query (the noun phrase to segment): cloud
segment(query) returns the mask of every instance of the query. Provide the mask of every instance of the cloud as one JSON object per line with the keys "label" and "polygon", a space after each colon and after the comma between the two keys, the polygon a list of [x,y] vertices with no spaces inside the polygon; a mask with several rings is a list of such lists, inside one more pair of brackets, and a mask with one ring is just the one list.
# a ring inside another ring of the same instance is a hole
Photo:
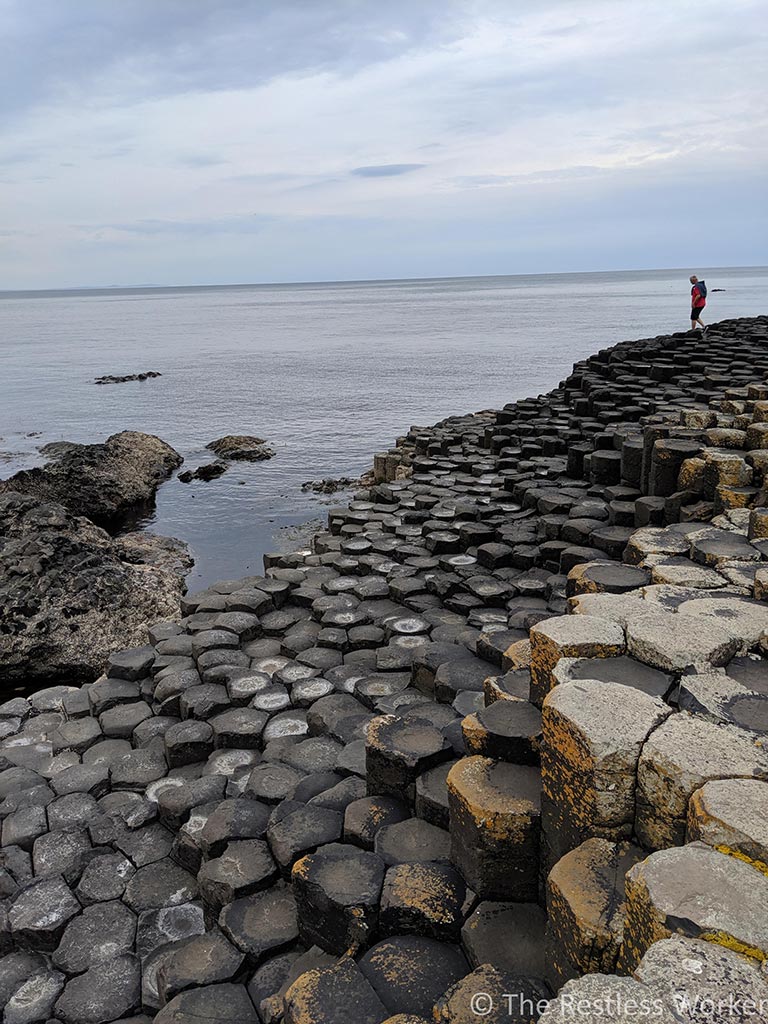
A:
{"label": "cloud", "polygon": [[[0,257],[5,287],[133,281],[233,280],[492,272],[562,265],[566,252],[574,268],[601,265],[600,252],[626,265],[669,264],[672,225],[682,232],[693,260],[702,241],[684,228],[692,210],[705,210],[707,245],[721,238],[733,262],[755,262],[768,154],[764,97],[768,76],[763,54],[767,29],[758,0],[650,0],[633,5],[604,0],[542,0],[534,6],[517,0],[392,0],[388,4],[306,0],[136,0],[129,3],[0,0],[0,174],[4,191],[3,226],[17,251]],[[571,222],[582,249],[565,238]]]}
{"label": "cloud", "polygon": [[404,163],[402,164],[390,164],[363,166],[355,168],[350,172],[353,175],[361,177],[389,177],[403,175],[423,168],[428,165],[420,163]]}

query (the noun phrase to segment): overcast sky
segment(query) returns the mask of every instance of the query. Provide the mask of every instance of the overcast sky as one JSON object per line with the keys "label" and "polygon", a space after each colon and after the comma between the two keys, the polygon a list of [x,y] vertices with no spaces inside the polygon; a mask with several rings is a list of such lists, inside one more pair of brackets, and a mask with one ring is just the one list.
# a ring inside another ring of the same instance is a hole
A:
{"label": "overcast sky", "polygon": [[315,0],[0,0],[0,288],[348,279],[767,264],[768,22],[764,0]]}

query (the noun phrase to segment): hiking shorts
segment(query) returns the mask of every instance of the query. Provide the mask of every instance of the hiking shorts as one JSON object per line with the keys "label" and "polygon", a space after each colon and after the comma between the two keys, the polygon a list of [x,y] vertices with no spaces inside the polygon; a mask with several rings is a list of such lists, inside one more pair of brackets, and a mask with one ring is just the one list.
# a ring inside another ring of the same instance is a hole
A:
{"label": "hiking shorts", "polygon": [[693,307],[691,310],[691,320],[694,321],[698,319],[701,315],[705,307]]}

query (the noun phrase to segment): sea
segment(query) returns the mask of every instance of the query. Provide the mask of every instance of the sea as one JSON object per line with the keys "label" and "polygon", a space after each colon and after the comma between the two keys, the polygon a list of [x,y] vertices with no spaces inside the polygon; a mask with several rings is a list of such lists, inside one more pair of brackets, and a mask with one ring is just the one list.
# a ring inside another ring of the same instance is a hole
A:
{"label": "sea", "polygon": [[[371,466],[373,453],[387,449],[413,425],[429,425],[445,417],[491,408],[553,388],[576,361],[617,342],[686,330],[689,325],[689,269],[622,272],[263,285],[84,289],[64,291],[0,292],[0,478],[45,461],[38,448],[56,439],[92,443],[125,429],[155,433],[178,450],[190,469],[214,459],[205,444],[227,433],[264,437],[277,454],[269,462],[232,464],[217,480],[184,484],[174,476],[159,488],[155,510],[134,526],[187,541],[196,560],[187,582],[192,591],[212,582],[261,572],[263,553],[303,546],[309,528],[327,517],[328,506],[349,500],[349,494],[322,496],[302,491],[302,483],[329,477],[356,476]],[[768,313],[768,267],[696,269],[710,289],[705,321]],[[95,377],[157,371],[162,376],[141,382],[96,386]]]}

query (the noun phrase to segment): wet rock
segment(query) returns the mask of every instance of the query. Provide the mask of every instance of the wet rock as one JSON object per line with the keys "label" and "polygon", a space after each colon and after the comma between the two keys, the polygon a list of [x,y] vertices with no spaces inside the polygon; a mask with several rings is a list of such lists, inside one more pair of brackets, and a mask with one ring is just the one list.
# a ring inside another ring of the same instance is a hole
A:
{"label": "wet rock", "polygon": [[362,798],[354,801],[347,806],[344,817],[344,841],[353,844],[372,851],[377,833],[386,826],[405,821],[410,816],[407,807],[400,801],[392,797],[378,796]]}
{"label": "wet rock", "polygon": [[292,810],[279,820],[273,820],[268,829],[267,836],[272,853],[282,872],[288,874],[296,860],[305,854],[313,851],[319,846],[334,842],[340,838],[343,830],[343,816],[334,810],[310,805],[304,805]]}
{"label": "wet rock", "polygon": [[546,913],[539,904],[485,901],[479,904],[466,921],[461,932],[462,945],[473,967],[488,964],[518,976],[545,978],[547,960],[544,947]]}
{"label": "wet rock", "polygon": [[205,986],[181,993],[170,1001],[155,1017],[155,1024],[198,1024],[202,1018],[207,1024],[258,1024],[258,1017],[245,987],[239,984],[224,983]]}
{"label": "wet rock", "polygon": [[145,372],[123,375],[107,375],[95,378],[93,383],[99,385],[149,380],[162,376],[161,372],[155,371],[143,371]]}
{"label": "wet rock", "polygon": [[514,763],[532,765],[538,763],[541,738],[541,713],[535,706],[526,701],[514,701],[498,700],[487,707],[466,717],[462,723],[462,731],[467,752]]}
{"label": "wet rock", "polygon": [[178,479],[184,483],[189,483],[195,480],[205,481],[209,481],[218,477],[224,473],[228,467],[226,463],[218,460],[211,463],[207,463],[197,467],[194,471],[190,470],[186,470],[178,475]]}
{"label": "wet rock", "polygon": [[441,763],[451,759],[453,754],[451,746],[439,730],[421,719],[405,720],[393,715],[375,718],[367,729],[366,756],[366,776],[369,795],[385,794],[394,795],[406,795],[412,791],[419,775]]}
{"label": "wet rock", "polygon": [[136,946],[137,955],[143,960],[158,949],[172,943],[176,943],[191,936],[204,934],[206,930],[203,907],[198,903],[187,903],[141,913],[138,920]]}
{"label": "wet rock", "polygon": [[123,897],[126,904],[137,913],[148,910],[176,906],[189,902],[197,897],[197,885],[193,876],[170,860],[165,858],[139,868],[128,883]]}
{"label": "wet rock", "polygon": [[374,841],[374,850],[389,866],[402,863],[445,862],[450,861],[450,837],[447,831],[416,818],[410,818],[401,822],[385,826],[377,832]]}
{"label": "wet rock", "polygon": [[447,783],[447,776],[456,761],[452,760],[429,770],[418,777],[416,784],[415,807],[416,816],[442,829],[448,829],[449,823],[449,805]]}
{"label": "wet rock", "polygon": [[232,798],[219,803],[207,819],[200,836],[201,846],[208,857],[217,857],[224,853],[227,844],[235,840],[261,839],[265,836],[269,820],[269,808],[258,801],[244,798]]}

